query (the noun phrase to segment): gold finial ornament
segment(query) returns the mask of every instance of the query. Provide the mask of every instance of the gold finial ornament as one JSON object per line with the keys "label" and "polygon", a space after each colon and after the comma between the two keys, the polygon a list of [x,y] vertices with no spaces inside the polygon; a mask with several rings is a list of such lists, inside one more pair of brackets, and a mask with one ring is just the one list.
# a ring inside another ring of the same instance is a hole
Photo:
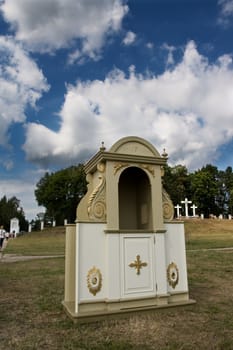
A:
{"label": "gold finial ornament", "polygon": [[147,263],[146,262],[142,262],[140,258],[140,255],[137,255],[136,258],[137,259],[133,262],[129,264],[129,267],[132,267],[136,269],[137,271],[137,275],[141,274],[140,273],[140,271],[142,267],[146,267],[147,265]]}
{"label": "gold finial ornament", "polygon": [[105,145],[104,147],[104,142],[102,140],[101,144],[100,151],[105,151],[106,149]]}
{"label": "gold finial ornament", "polygon": [[168,158],[168,155],[165,148],[163,150],[162,157],[166,159]]}

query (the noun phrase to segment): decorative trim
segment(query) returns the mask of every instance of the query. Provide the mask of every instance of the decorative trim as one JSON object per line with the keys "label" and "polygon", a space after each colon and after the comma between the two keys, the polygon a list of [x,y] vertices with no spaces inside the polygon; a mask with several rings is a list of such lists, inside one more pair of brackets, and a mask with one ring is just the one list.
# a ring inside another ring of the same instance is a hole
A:
{"label": "decorative trim", "polygon": [[130,164],[128,163],[115,163],[114,168],[114,175],[122,168],[128,167]]}
{"label": "decorative trim", "polygon": [[140,163],[138,166],[146,170],[151,173],[152,176],[155,177],[154,167],[148,164],[144,164],[140,165]]}
{"label": "decorative trim", "polygon": [[162,192],[162,198],[163,216],[164,220],[169,220],[169,221],[173,220],[174,216],[174,209],[173,204],[171,200],[169,195],[168,194],[163,187]]}
{"label": "decorative trim", "polygon": [[97,165],[97,168],[99,172],[104,173],[105,171],[106,166],[105,163],[101,162],[100,161]]}
{"label": "decorative trim", "polygon": [[164,166],[160,166],[161,172],[161,177],[163,178],[165,173]]}
{"label": "decorative trim", "polygon": [[105,177],[106,176],[103,175],[99,176],[100,182],[93,191],[89,198],[87,206],[87,209],[89,218],[98,221],[105,221],[106,219],[106,212],[105,195],[106,187],[105,189],[106,181]]}
{"label": "decorative trim", "polygon": [[106,152],[99,151],[97,154],[86,163],[84,168],[86,173],[92,172],[90,173],[94,173],[98,163],[101,162],[111,161],[118,162],[133,163],[138,164],[138,163],[158,165],[166,165],[167,161],[162,157],[136,155],[134,154],[125,154]]}
{"label": "decorative trim", "polygon": [[99,269],[98,269],[94,266],[93,268],[88,271],[87,278],[87,286],[89,290],[89,292],[93,294],[94,296],[101,290],[102,286],[102,275]]}
{"label": "decorative trim", "polygon": [[170,286],[171,286],[174,290],[179,281],[179,271],[177,265],[173,262],[172,262],[168,265],[167,270],[167,279]]}
{"label": "decorative trim", "polygon": [[133,262],[129,264],[129,267],[135,268],[137,271],[137,275],[140,275],[140,271],[142,267],[146,267],[148,264],[146,262],[142,262],[140,259],[140,255],[137,255],[136,258],[137,259]]}
{"label": "decorative trim", "polygon": [[[164,234],[168,231],[165,229],[159,229],[153,230],[147,229],[149,230],[139,229],[106,229],[103,231],[107,234],[149,234]],[[174,220],[174,223],[178,224],[182,223],[181,221],[175,222]],[[173,222],[166,222],[166,224],[173,224]]]}
{"label": "decorative trim", "polygon": [[131,167],[135,166],[148,171],[149,172],[150,172],[153,177],[155,176],[154,167],[151,165],[147,164],[143,164],[137,163],[139,164],[121,163],[115,163],[114,168],[114,176],[120,169],[125,168],[131,166]]}

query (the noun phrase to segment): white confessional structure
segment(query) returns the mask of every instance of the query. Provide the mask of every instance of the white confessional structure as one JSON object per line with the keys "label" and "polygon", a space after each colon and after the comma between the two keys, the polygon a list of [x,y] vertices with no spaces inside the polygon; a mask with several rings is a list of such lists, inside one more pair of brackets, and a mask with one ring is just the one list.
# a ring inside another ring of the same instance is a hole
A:
{"label": "white confessional structure", "polygon": [[162,185],[163,166],[167,163],[167,154],[162,155],[147,141],[138,137],[126,137],[116,142],[108,152],[104,146],[86,163],[85,168],[87,176],[88,190],[78,206],[76,224],[66,226],[65,292],[63,304],[67,312],[71,317],[84,322],[93,319],[125,313],[193,303],[189,298],[187,276],[184,229],[184,223],[178,220],[173,220],[174,209],[171,200]]}

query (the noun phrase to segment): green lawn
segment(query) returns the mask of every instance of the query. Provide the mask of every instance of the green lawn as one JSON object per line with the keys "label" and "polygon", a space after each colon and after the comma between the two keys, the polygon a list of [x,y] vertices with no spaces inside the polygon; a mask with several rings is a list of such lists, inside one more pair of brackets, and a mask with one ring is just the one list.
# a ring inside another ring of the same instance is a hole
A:
{"label": "green lawn", "polygon": [[31,255],[64,255],[65,247],[65,227],[58,227],[51,229],[46,229],[42,231],[27,233],[15,239],[10,239],[4,252],[6,254]]}
{"label": "green lawn", "polygon": [[222,248],[233,247],[233,220],[208,220],[194,219],[190,219],[185,221],[186,246],[187,249],[195,249]]}
{"label": "green lawn", "polygon": [[[81,325],[75,324],[68,318],[63,309],[61,303],[64,293],[64,257],[11,263],[0,263],[0,325],[1,333],[0,350],[61,350],[104,350],[124,349],[134,350],[229,350],[233,350],[233,324],[232,320],[233,310],[232,298],[233,294],[233,251],[219,251],[187,250],[187,261],[190,297],[198,302],[194,305],[169,309],[158,310],[152,313],[134,315],[118,320],[108,320],[91,324]],[[193,222],[185,225],[189,228],[188,244],[198,241],[198,247],[202,249],[202,243],[211,247],[232,244],[231,227],[229,223],[222,223],[222,228],[217,221],[214,228],[212,222],[207,221],[201,226]],[[50,236],[41,232],[33,236],[37,243],[33,244],[29,235],[13,240],[8,249],[18,247],[18,251],[28,252],[29,255],[40,252],[44,255],[54,253],[59,254],[64,253],[64,234]],[[35,244],[40,246],[39,250],[35,248]],[[28,247],[23,249],[23,243]]]}

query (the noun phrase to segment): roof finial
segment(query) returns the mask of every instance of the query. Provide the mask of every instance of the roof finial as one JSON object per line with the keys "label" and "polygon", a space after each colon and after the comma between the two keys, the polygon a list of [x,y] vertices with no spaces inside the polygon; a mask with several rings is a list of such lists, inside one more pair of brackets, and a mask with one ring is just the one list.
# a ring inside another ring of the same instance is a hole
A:
{"label": "roof finial", "polygon": [[100,151],[105,151],[106,147],[105,149],[104,142],[102,140],[101,144]]}
{"label": "roof finial", "polygon": [[166,153],[166,149],[164,148],[163,150],[162,157],[167,159],[168,158],[168,154]]}

